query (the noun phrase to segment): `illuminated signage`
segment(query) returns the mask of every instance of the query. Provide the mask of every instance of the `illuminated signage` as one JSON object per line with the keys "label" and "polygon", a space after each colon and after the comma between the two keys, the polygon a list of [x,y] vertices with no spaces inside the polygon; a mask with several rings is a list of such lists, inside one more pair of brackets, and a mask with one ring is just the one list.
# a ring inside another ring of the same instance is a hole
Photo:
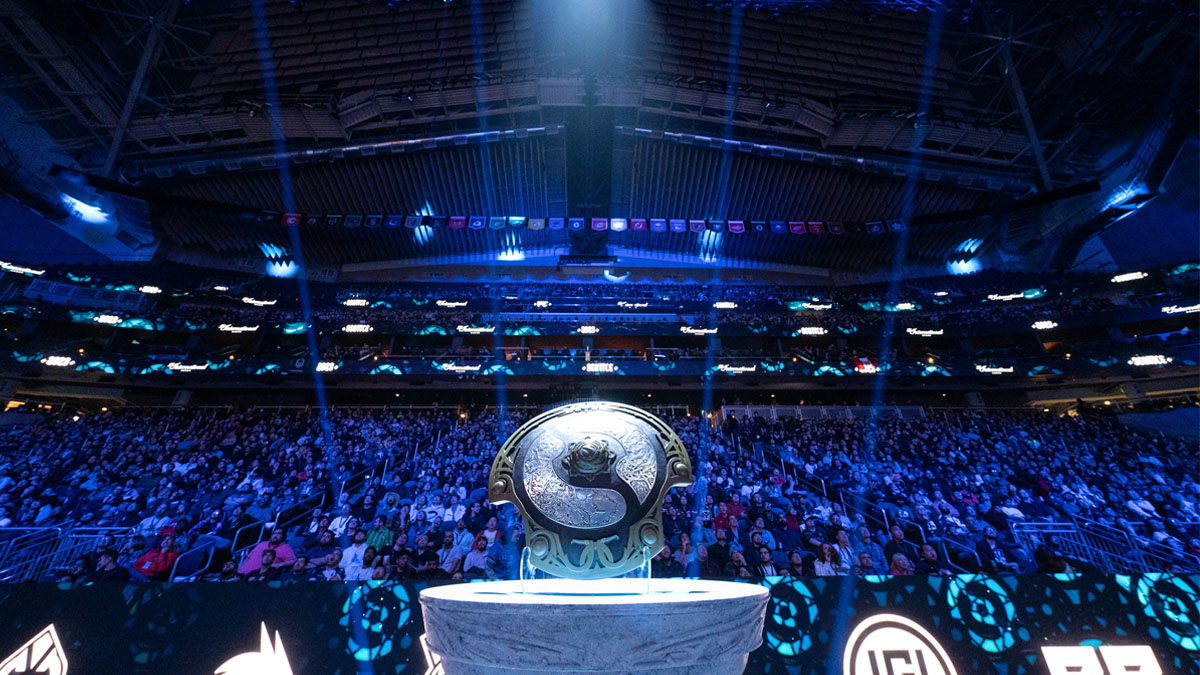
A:
{"label": "illuminated signage", "polygon": [[908,302],[901,302],[894,305],[893,309],[897,311],[904,311],[913,310],[915,307],[914,303]]}
{"label": "illuminated signage", "polygon": [[495,332],[495,326],[477,326],[460,324],[456,326],[456,330],[461,333],[476,335],[477,334],[490,334]]}
{"label": "illuminated signage", "polygon": [[533,306],[537,308],[547,308],[551,307],[552,303],[548,301],[544,300],[534,301]]}
{"label": "illuminated signage", "polygon": [[924,675],[957,675],[948,654],[935,637],[918,624],[902,616],[891,614],[878,614],[861,621],[850,634],[843,656],[843,675],[917,674]]}
{"label": "illuminated signage", "polygon": [[58,367],[67,367],[75,365],[75,360],[66,356],[57,356],[54,355],[45,357],[40,360],[41,363],[47,366]]}
{"label": "illuminated signage", "polygon": [[1161,311],[1168,314],[1189,313],[1187,314],[1200,312],[1200,304],[1185,306],[1172,305],[1163,307]]}
{"label": "illuminated signage", "polygon": [[1058,326],[1057,322],[1049,320],[1040,320],[1042,321],[1037,321],[1032,324],[1031,327],[1036,330],[1047,330],[1052,329]]}
{"label": "illuminated signage", "polygon": [[1109,675],[1123,675],[1127,673],[1136,673],[1140,675],[1162,675],[1162,670],[1151,647],[1144,645],[1103,645],[1096,647],[1082,645],[1078,646],[1041,646],[1043,658],[1049,675],[1103,675],[1106,669]]}
{"label": "illuminated signage", "polygon": [[368,324],[348,324],[342,327],[342,331],[346,333],[367,333],[373,331],[373,327]]}
{"label": "illuminated signage", "polygon": [[209,363],[199,364],[187,364],[180,362],[170,362],[167,366],[170,370],[178,372],[190,372],[207,370],[210,365]]}
{"label": "illuminated signage", "polygon": [[978,372],[988,374],[1010,374],[1014,372],[1014,368],[1012,366],[1004,367],[992,366],[977,364],[975,367]]}
{"label": "illuminated signage", "polygon": [[159,294],[163,291],[159,287],[150,285],[145,285],[138,288],[139,291],[145,294]]}
{"label": "illuminated signage", "polygon": [[106,325],[114,325],[120,323],[122,319],[118,316],[109,314],[102,314],[94,317],[94,322]]}
{"label": "illuminated signage", "polygon": [[595,334],[599,332],[599,328],[594,325],[583,325],[578,328],[578,333],[583,334]]}
{"label": "illuminated signage", "polygon": [[26,673],[40,675],[68,675],[68,662],[53,624],[50,624],[0,663],[0,675],[18,675]]}
{"label": "illuminated signage", "polygon": [[717,328],[698,328],[690,326],[684,326],[680,329],[682,333],[692,335],[709,335],[716,334],[718,330]]}
{"label": "illuminated signage", "polygon": [[1127,361],[1128,364],[1134,366],[1160,366],[1169,364],[1173,359],[1160,354],[1156,355],[1138,355],[1134,356]]}
{"label": "illuminated signage", "polygon": [[335,371],[340,367],[339,363],[330,361],[321,361],[316,364],[315,368],[316,372],[331,372]]}
{"label": "illuminated signage", "polygon": [[1114,283],[1122,283],[1146,278],[1149,274],[1139,271],[1135,272],[1127,273],[1114,276],[1111,280]]}
{"label": "illuminated signage", "polygon": [[343,304],[346,306],[366,306],[370,303],[367,299],[361,298],[350,298],[343,300]]}
{"label": "illuminated signage", "polygon": [[923,329],[910,327],[906,329],[907,334],[915,336],[923,337],[940,336],[944,334],[944,329]]}
{"label": "illuminated signage", "polygon": [[746,366],[737,366],[726,364],[717,364],[717,370],[730,374],[741,374],[755,372],[758,367],[754,365]]}
{"label": "illuminated signage", "polygon": [[439,299],[434,303],[438,306],[446,308],[457,308],[466,306],[469,303],[466,301],[455,301],[441,300]]}
{"label": "illuminated signage", "polygon": [[738,303],[730,301],[720,301],[713,303],[713,308],[718,309],[735,309],[738,307]]}
{"label": "illuminated signage", "polygon": [[615,364],[606,362],[591,362],[583,365],[582,370],[589,373],[613,373],[617,371],[617,367]]}
{"label": "illuminated signage", "polygon": [[264,622],[261,626],[260,649],[256,652],[247,652],[237,655],[221,664],[215,671],[215,675],[292,675],[292,671],[278,631],[276,631],[273,645]]}
{"label": "illuminated signage", "polygon": [[249,296],[245,296],[241,298],[243,303],[255,306],[272,306],[276,304],[278,300],[266,300],[256,299]]}
{"label": "illuminated signage", "polygon": [[39,270],[32,268],[20,266],[15,264],[3,261],[0,261],[0,270],[9,272],[34,276],[39,276],[45,273],[45,270]]}
{"label": "illuminated signage", "polygon": [[481,365],[459,365],[452,363],[434,363],[435,367],[441,371],[459,373],[473,373],[477,372],[481,369]]}
{"label": "illuminated signage", "polygon": [[259,325],[247,326],[242,326],[226,323],[218,325],[218,329],[222,332],[235,333],[243,333],[254,332],[259,329]]}
{"label": "illuminated signage", "polygon": [[1025,298],[1025,293],[1015,293],[1013,294],[989,294],[987,297],[988,300],[1006,302]]}
{"label": "illuminated signage", "polygon": [[618,301],[617,306],[625,308],[644,308],[648,307],[649,303],[643,302],[634,302]]}
{"label": "illuminated signage", "polygon": [[822,327],[816,327],[806,326],[798,329],[795,333],[796,335],[815,336],[826,335],[828,331]]}
{"label": "illuminated signage", "polygon": [[833,303],[823,303],[806,301],[800,303],[800,306],[805,309],[819,311],[829,310],[833,308]]}

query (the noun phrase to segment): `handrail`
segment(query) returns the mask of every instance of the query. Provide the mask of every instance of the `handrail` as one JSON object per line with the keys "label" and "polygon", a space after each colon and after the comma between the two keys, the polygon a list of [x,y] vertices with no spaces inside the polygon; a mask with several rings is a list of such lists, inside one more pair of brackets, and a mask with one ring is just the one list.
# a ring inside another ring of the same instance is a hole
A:
{"label": "handrail", "polygon": [[215,553],[215,542],[211,541],[206,541],[205,543],[195,547],[176,557],[168,577],[168,581],[175,581],[180,562],[184,560],[186,556],[198,551],[207,551],[207,557],[204,563],[196,568],[196,571],[186,577],[193,578],[207,570],[211,563]]}
{"label": "handrail", "polygon": [[[950,558],[948,546],[952,546],[969,555],[974,559],[976,566],[974,571],[978,572],[983,570],[983,565],[977,551],[973,548],[959,542],[950,537],[944,537],[940,539],[941,549],[940,554],[943,555],[947,563],[954,564]],[[955,567],[962,568],[956,564]]]}
{"label": "handrail", "polygon": [[0,581],[27,581],[33,579],[43,566],[43,561],[51,561],[60,544],[63,532],[63,527],[46,527],[31,530],[13,540],[7,550],[4,558],[0,561],[4,566],[0,568]]}
{"label": "handrail", "polygon": [[[890,530],[890,520],[888,512],[869,500],[855,492],[848,490],[842,490],[839,494],[839,499],[842,504],[844,512],[849,516],[852,512],[863,515],[865,519],[881,523],[885,531]],[[848,494],[852,499],[867,505],[872,509],[882,515],[882,519],[873,514],[866,511],[855,504],[848,503],[846,499]]]}
{"label": "handrail", "polygon": [[914,521],[898,517],[896,519],[896,523],[901,525],[902,528],[906,524],[916,528],[917,531],[920,536],[921,544],[930,543],[923,527]]}
{"label": "handrail", "polygon": [[[266,524],[262,521],[256,521],[240,528],[236,531],[230,545],[231,553],[231,557],[237,559],[240,553],[258,544],[262,538],[262,534],[265,529]],[[254,528],[257,528],[257,535],[252,543],[241,547],[237,545],[243,532],[250,531]]]}
{"label": "handrail", "polygon": [[9,552],[23,539],[52,528],[40,527],[36,528],[22,527],[6,527],[0,529],[0,537],[8,532],[21,533],[0,543],[0,563],[8,559]]}
{"label": "handrail", "polygon": [[[274,529],[281,529],[285,531],[296,523],[302,520],[307,513],[313,508],[323,506],[328,496],[323,492],[312,495],[281,510],[274,518],[275,525]],[[288,516],[285,520],[285,514],[295,510],[295,514]],[[315,505],[310,506],[310,503],[318,499]]]}
{"label": "handrail", "polygon": [[1011,528],[1014,536],[1026,538],[1026,548],[1032,551],[1039,544],[1045,543],[1048,535],[1060,535],[1062,548],[1066,553],[1079,554],[1082,559],[1100,566],[1108,573],[1128,573],[1156,571],[1141,557],[1131,557],[1126,552],[1138,552],[1138,547],[1126,536],[1123,540],[1083,529],[1078,524],[1071,522],[1040,522],[1036,523],[1012,523]]}
{"label": "handrail", "polygon": [[131,526],[125,527],[75,527],[70,529],[62,535],[59,546],[53,555],[50,564],[51,568],[65,564],[73,557],[96,550],[96,545],[101,537],[111,535],[117,540],[134,532],[135,528]]}
{"label": "handrail", "polygon": [[339,496],[348,489],[353,489],[361,485],[361,481],[357,481],[367,474],[373,472],[374,467],[367,467],[348,477],[342,481],[336,494]]}

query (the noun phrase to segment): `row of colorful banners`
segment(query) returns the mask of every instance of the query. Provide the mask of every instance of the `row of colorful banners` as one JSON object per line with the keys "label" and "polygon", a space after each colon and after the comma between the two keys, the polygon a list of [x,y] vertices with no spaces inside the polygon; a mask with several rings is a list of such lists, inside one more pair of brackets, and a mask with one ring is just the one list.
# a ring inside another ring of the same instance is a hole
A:
{"label": "row of colorful banners", "polygon": [[530,230],[611,231],[694,233],[727,231],[734,234],[753,233],[835,235],[850,233],[881,234],[908,230],[908,223],[904,219],[858,223],[788,220],[739,220],[632,218],[590,218],[499,216],[427,216],[340,214],[308,215],[291,213],[282,215],[281,221],[284,226],[317,226],[357,228],[401,227],[415,229],[419,227],[480,230],[490,229],[525,228]]}

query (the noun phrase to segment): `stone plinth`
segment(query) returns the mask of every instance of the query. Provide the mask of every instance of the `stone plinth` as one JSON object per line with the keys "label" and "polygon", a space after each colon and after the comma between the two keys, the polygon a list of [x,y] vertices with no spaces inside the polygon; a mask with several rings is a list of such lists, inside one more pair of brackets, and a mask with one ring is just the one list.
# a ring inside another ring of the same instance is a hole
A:
{"label": "stone plinth", "polygon": [[759,647],[769,591],[755,584],[676,579],[653,579],[646,594],[646,580],[630,579],[591,580],[545,579],[525,582],[526,594],[517,581],[462,584],[429,588],[420,593],[429,649],[441,657],[445,675],[513,675],[517,673],[584,672],[612,675],[628,673],[695,674],[730,674],[743,672],[749,652]]}

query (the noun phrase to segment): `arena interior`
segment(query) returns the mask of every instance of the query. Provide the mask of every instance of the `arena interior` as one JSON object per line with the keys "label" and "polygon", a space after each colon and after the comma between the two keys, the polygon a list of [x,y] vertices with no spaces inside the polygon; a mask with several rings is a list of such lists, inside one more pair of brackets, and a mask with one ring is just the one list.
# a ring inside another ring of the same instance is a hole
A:
{"label": "arena interior", "polygon": [[[568,402],[612,400],[653,412],[681,436],[696,474],[693,484],[668,491],[660,509],[667,546],[652,559],[652,576],[734,580],[772,589],[761,647],[750,654],[746,672],[845,673],[840,642],[864,607],[920,607],[961,673],[1124,673],[1102,645],[1152,645],[1161,672],[1200,673],[1200,340],[1200,271],[1197,6],[1164,1],[782,0],[0,0],[0,582],[0,652],[7,654],[48,623],[63,669],[3,672],[138,672],[212,673],[226,653],[257,648],[260,622],[286,644],[292,670],[235,672],[388,673],[437,671],[421,633],[418,590],[432,584],[518,578],[525,527],[515,508],[488,502],[488,469],[509,435],[533,416]],[[1099,649],[1095,670],[1058,670],[1042,644]]]}

